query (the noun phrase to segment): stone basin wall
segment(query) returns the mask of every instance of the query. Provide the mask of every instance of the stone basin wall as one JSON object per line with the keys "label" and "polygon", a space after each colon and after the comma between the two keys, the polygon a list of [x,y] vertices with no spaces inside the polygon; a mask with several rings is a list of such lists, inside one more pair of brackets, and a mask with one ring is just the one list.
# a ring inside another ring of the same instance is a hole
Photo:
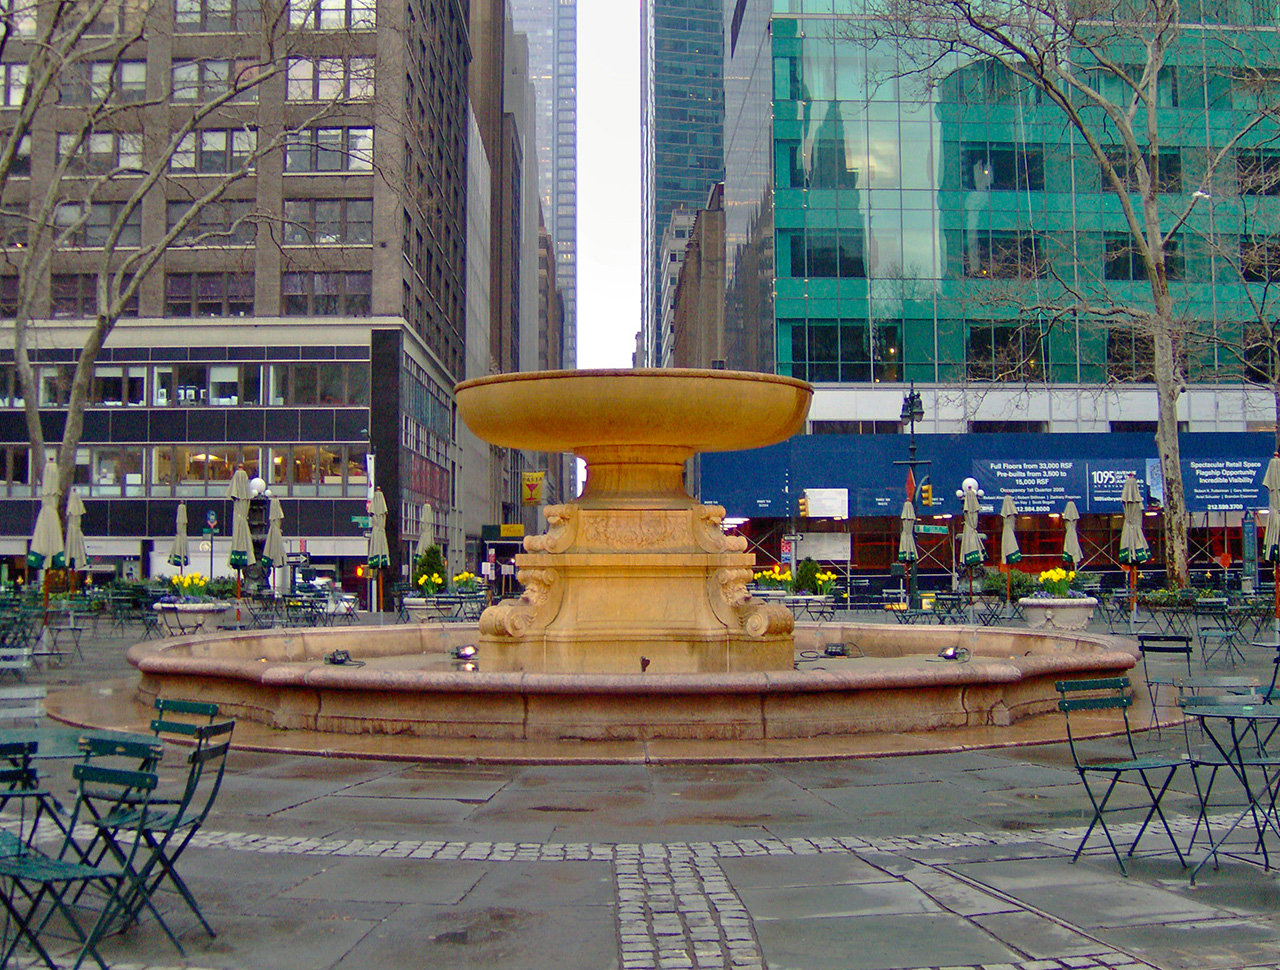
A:
{"label": "stone basin wall", "polygon": [[[214,701],[230,714],[279,728],[451,738],[637,740],[662,738],[761,739],[929,730],[933,728],[1011,724],[1023,717],[1056,709],[1055,680],[1124,674],[1136,663],[1136,648],[1119,638],[957,626],[926,627],[847,623],[797,627],[797,650],[822,652],[828,642],[844,643],[864,659],[832,661],[827,669],[708,674],[537,674],[388,669],[326,665],[323,656],[344,649],[356,660],[419,655],[439,660],[455,647],[476,642],[476,628],[455,624],[272,630],[170,639],[134,645],[127,656],[140,671],[139,700],[148,706],[156,695]],[[966,647],[973,657],[966,663],[936,661],[938,650],[948,646]]]}

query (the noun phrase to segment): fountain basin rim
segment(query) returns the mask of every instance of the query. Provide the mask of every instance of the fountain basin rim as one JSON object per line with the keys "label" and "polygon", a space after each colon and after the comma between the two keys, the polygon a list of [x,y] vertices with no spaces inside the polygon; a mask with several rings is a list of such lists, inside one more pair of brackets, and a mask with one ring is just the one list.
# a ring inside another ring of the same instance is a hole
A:
{"label": "fountain basin rim", "polygon": [[[167,656],[163,652],[131,657],[137,668],[145,674],[217,677],[258,682],[266,686],[406,692],[540,694],[618,694],[650,695],[811,693],[987,683],[1012,683],[1049,672],[1067,675],[1104,669],[1125,670],[1136,664],[1132,653],[1125,650],[1103,650],[1096,653],[1055,653],[1002,658],[992,657],[969,663],[939,663],[926,668],[865,671],[789,671],[677,674],[569,674],[378,670],[327,665],[321,660],[251,662],[211,657]],[[174,648],[203,637],[173,638],[165,644]]]}

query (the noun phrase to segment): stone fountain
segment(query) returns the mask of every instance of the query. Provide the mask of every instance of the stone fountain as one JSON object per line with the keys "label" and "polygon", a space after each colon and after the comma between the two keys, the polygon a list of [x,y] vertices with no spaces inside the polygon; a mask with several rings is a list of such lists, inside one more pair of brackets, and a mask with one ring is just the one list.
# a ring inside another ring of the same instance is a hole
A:
{"label": "stone fountain", "polygon": [[534,451],[572,452],[587,463],[586,485],[578,501],[545,507],[548,532],[527,537],[516,563],[524,594],[489,607],[479,621],[479,658],[481,670],[553,673],[721,673],[791,669],[794,662],[793,619],[786,607],[754,600],[746,590],[756,558],[746,551],[746,539],[723,533],[724,508],[698,504],[683,485],[684,463],[700,452],[755,448],[784,440],[802,429],[812,394],[811,385],[793,378],[718,370],[569,370],[507,374],[467,381],[457,387],[458,414],[479,437],[495,445]]}

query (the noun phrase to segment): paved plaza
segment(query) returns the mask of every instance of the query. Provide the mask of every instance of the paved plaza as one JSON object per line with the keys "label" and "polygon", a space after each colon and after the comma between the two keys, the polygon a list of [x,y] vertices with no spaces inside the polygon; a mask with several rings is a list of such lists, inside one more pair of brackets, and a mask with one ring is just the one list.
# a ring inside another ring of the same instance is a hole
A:
{"label": "paved plaza", "polygon": [[[1217,870],[1207,866],[1193,887],[1162,834],[1147,833],[1125,879],[1098,836],[1077,865],[1069,859],[1088,819],[1086,799],[1063,743],[923,755],[757,763],[443,764],[234,750],[216,812],[182,861],[182,869],[219,936],[210,940],[182,907],[164,902],[188,950],[181,957],[151,920],[109,940],[104,950],[113,967],[254,970],[482,968],[489,970],[738,970],[908,970],[912,969],[1280,968],[1280,887],[1244,832]],[[126,638],[103,634],[84,640],[85,658],[31,676],[54,686],[99,682],[127,675]],[[1196,814],[1191,776],[1185,771],[1168,799],[1184,849]],[[1249,670],[1270,680],[1270,656],[1250,656]],[[1182,728],[1163,729],[1160,743],[1181,744]]]}

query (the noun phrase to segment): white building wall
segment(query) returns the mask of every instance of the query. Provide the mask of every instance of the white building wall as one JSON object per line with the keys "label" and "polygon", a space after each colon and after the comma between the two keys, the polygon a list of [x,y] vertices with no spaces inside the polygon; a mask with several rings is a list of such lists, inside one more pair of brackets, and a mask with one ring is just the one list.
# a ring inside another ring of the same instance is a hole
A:
{"label": "white building wall", "polygon": [[[465,378],[470,379],[489,374],[490,288],[490,219],[491,173],[474,113],[468,108],[467,278],[466,293]],[[478,540],[482,524],[499,521],[496,505],[497,497],[490,495],[490,448],[458,419],[457,432],[459,473],[455,498],[458,542],[454,542],[451,522],[451,548],[463,549],[463,539]]]}

